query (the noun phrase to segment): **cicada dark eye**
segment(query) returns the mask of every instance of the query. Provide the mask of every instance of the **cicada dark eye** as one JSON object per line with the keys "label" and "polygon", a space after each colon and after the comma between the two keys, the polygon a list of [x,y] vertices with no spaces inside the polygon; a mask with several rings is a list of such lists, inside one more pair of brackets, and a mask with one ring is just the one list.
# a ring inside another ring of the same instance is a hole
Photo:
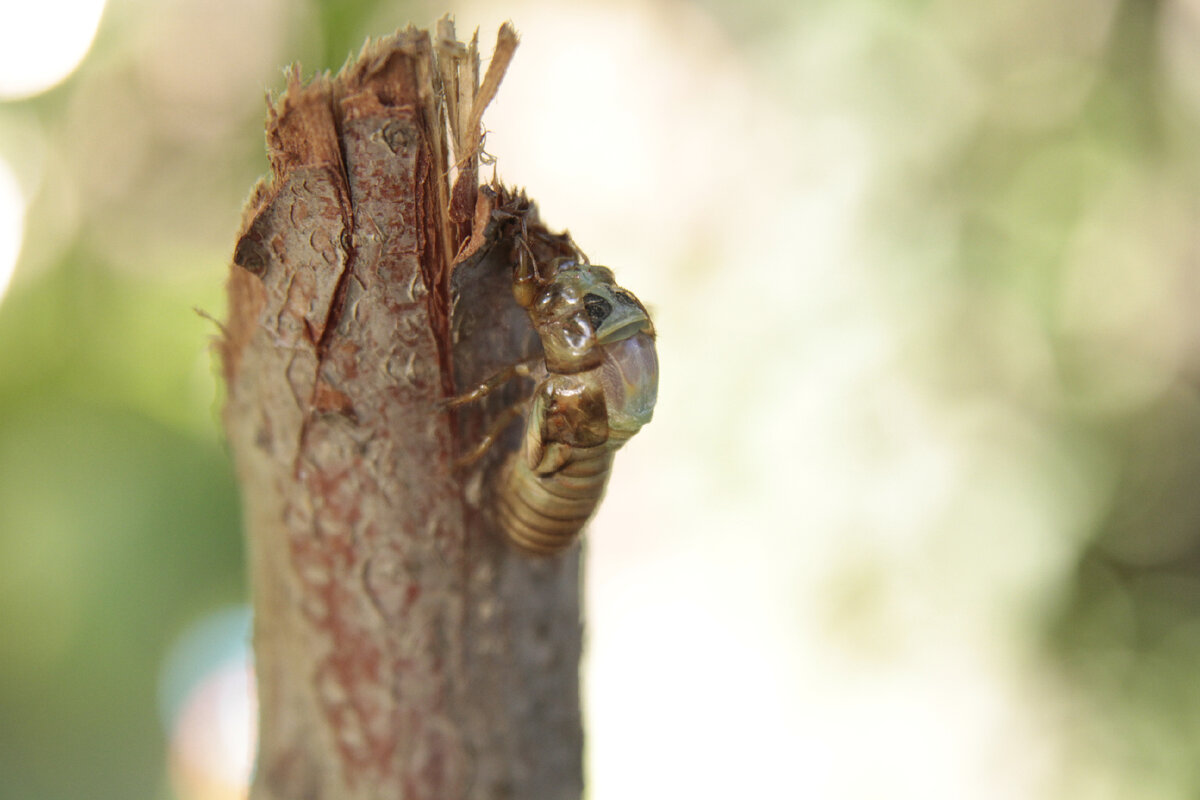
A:
{"label": "cicada dark eye", "polygon": [[583,297],[585,308],[591,322],[593,329],[597,329],[609,315],[612,311],[612,307],[611,303],[602,297],[595,294],[588,294]]}

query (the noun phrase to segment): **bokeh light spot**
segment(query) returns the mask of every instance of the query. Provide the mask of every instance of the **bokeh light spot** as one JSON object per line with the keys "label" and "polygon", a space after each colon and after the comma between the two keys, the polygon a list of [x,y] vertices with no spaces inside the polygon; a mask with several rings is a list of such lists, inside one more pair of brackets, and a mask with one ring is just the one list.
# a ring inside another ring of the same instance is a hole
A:
{"label": "bokeh light spot", "polygon": [[172,734],[170,771],[172,784],[180,800],[243,800],[247,797],[256,739],[253,672],[247,661],[231,661],[220,666],[195,687],[182,710]]}
{"label": "bokeh light spot", "polygon": [[170,735],[170,778],[177,797],[183,800],[242,800],[247,796],[257,738],[256,719],[257,702],[249,646],[250,615],[246,608],[234,608],[211,614],[183,634],[164,662],[160,688],[160,702]]}
{"label": "bokeh light spot", "polygon": [[25,203],[16,178],[9,166],[4,160],[0,158],[0,300],[2,300],[11,280],[22,244],[25,216]]}
{"label": "bokeh light spot", "polygon": [[0,98],[12,99],[38,94],[58,84],[74,71],[87,53],[96,34],[105,4],[104,0],[44,0],[40,2],[16,2],[0,4]]}

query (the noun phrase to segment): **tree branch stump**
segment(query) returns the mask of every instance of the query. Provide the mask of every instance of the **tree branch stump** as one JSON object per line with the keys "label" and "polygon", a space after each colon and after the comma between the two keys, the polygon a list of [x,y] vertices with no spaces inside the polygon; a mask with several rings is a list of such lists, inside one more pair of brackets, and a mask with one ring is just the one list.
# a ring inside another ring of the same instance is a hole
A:
{"label": "tree branch stump", "polygon": [[515,238],[523,226],[541,258],[571,253],[571,242],[539,225],[533,203],[498,186],[477,187],[480,118],[516,45],[515,33],[502,29],[492,66],[480,85],[477,42],[460,43],[445,19],[434,37],[412,28],[370,44],[334,78],[325,73],[303,86],[294,67],[285,92],[269,106],[267,132],[272,179],[257,186],[248,201],[229,279],[229,318],[221,349],[228,392],[224,421],[241,483],[254,609],[254,646],[260,710],[258,761],[253,800],[579,798],[582,788],[578,664],[581,647],[579,548],[555,559],[535,560],[509,549],[487,518],[487,475],[517,442],[515,425],[473,470],[456,472],[451,462],[481,437],[497,413],[531,387],[517,384],[451,416],[436,402],[541,349],[511,290]]}

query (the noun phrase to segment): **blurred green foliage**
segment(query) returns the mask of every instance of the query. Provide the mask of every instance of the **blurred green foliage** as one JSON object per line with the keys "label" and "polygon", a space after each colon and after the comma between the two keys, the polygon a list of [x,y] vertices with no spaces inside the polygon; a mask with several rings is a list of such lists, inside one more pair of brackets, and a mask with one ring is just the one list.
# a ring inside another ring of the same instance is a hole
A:
{"label": "blurred green foliage", "polygon": [[5,621],[0,643],[0,774],[0,796],[19,798],[150,797],[162,794],[164,737],[154,702],[159,665],[170,643],[185,625],[219,606],[244,599],[236,492],[228,460],[216,431],[215,393],[205,342],[215,329],[192,310],[194,302],[219,308],[215,268],[206,284],[121,275],[78,246],[34,280],[16,285],[0,310],[0,603]]}
{"label": "blurred green foliage", "polygon": [[[196,379],[210,325],[190,310],[187,296],[177,288],[115,275],[75,249],[61,263],[7,297],[0,319],[0,601],[6,621],[0,643],[3,773],[0,794],[12,797],[146,797],[158,794],[164,737],[154,705],[158,665],[171,640],[186,623],[218,605],[241,601],[244,595],[235,489],[226,455],[215,433],[213,399],[199,403],[199,392],[212,392],[211,380]],[[214,297],[212,286],[189,298]]]}

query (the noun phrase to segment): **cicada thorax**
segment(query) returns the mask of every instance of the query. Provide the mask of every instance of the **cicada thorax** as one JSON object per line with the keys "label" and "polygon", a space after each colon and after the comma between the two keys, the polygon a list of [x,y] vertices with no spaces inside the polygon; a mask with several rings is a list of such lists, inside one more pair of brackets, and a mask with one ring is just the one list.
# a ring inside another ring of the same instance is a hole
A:
{"label": "cicada thorax", "polygon": [[545,378],[539,385],[527,411],[522,449],[508,458],[496,483],[497,520],[510,541],[523,551],[544,555],[560,552],[572,544],[602,499],[615,452],[651,418],[656,397],[658,372],[653,327],[643,306],[631,295],[617,286],[608,268],[570,263],[558,266],[553,276],[527,301],[530,317],[543,345]]}

